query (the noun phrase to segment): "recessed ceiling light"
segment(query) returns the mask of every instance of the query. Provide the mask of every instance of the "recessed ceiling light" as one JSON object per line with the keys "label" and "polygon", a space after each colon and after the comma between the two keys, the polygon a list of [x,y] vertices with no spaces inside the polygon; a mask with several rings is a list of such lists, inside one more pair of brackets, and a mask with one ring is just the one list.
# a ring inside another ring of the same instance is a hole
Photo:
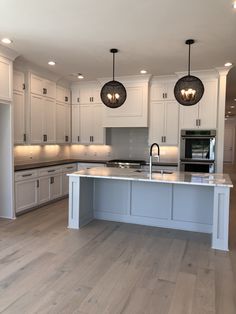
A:
{"label": "recessed ceiling light", "polygon": [[84,76],[80,73],[78,73],[78,77],[77,75],[78,79],[84,79]]}
{"label": "recessed ceiling light", "polygon": [[146,74],[148,72],[145,70],[141,70],[140,73],[142,74]]}
{"label": "recessed ceiling light", "polygon": [[236,1],[234,1],[233,4],[233,8],[236,9]]}
{"label": "recessed ceiling light", "polygon": [[232,63],[230,62],[228,62],[223,65],[227,67],[233,66],[232,65]]}
{"label": "recessed ceiling light", "polygon": [[48,65],[53,66],[55,66],[56,62],[51,60],[51,61],[48,62]]}
{"label": "recessed ceiling light", "polygon": [[5,38],[1,39],[1,42],[5,44],[11,44],[12,42],[12,40],[8,38]]}

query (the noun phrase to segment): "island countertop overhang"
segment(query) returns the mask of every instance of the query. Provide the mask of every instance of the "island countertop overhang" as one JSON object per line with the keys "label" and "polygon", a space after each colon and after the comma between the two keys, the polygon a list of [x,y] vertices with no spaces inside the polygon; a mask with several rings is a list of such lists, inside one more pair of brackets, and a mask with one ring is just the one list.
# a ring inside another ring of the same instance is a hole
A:
{"label": "island countertop overhang", "polygon": [[233,186],[232,182],[228,174],[218,173],[211,174],[205,173],[198,173],[173,171],[169,174],[154,173],[150,176],[148,171],[139,172],[133,169],[126,169],[103,167],[99,167],[97,168],[92,168],[78,171],[68,175],[68,176],[97,178],[121,180],[140,181],[176,184],[200,185],[202,186],[225,187],[232,188]]}

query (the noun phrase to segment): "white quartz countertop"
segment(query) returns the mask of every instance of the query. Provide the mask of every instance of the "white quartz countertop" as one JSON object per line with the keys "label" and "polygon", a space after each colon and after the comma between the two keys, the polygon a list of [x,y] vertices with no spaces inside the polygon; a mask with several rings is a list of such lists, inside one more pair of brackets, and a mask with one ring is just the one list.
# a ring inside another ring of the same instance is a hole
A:
{"label": "white quartz countertop", "polygon": [[67,175],[73,177],[78,177],[105,178],[110,179],[129,180],[138,181],[155,182],[164,183],[187,184],[195,185],[214,186],[233,187],[232,182],[228,174],[218,173],[213,174],[203,173],[185,172],[173,171],[168,174],[154,173],[150,176],[149,172],[144,170],[138,173],[136,169],[126,169],[107,167],[97,167],[78,171]]}

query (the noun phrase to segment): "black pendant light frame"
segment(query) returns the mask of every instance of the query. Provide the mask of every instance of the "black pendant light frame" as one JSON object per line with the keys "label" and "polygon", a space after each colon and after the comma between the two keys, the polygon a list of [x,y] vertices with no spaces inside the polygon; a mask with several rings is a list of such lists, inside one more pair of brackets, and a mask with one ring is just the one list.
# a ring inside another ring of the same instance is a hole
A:
{"label": "black pendant light frame", "polygon": [[[101,99],[102,101],[107,107],[112,108],[117,108],[121,106],[125,101],[127,97],[127,93],[125,88],[123,84],[115,80],[115,55],[118,51],[118,49],[114,48],[110,49],[110,51],[113,55],[113,79],[105,84],[102,88],[100,94]],[[110,98],[108,96],[109,94]]]}
{"label": "black pendant light frame", "polygon": [[[196,42],[192,39],[187,39],[189,40],[186,40],[185,44],[189,46],[188,57],[188,75],[183,77],[176,82],[174,89],[174,94],[177,101],[182,105],[187,106],[191,106],[197,104],[201,99],[204,93],[204,86],[202,82],[198,77],[191,75],[190,76],[190,71],[191,51],[191,45],[195,43]],[[188,99],[184,99],[182,94],[182,90],[188,90],[186,89],[191,89],[195,91],[195,94],[193,98]]]}

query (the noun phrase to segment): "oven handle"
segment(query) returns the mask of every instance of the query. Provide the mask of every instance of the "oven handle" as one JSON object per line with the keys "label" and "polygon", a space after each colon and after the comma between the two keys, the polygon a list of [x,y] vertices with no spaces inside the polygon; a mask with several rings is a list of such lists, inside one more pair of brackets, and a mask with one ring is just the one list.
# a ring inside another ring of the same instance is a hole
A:
{"label": "oven handle", "polygon": [[184,161],[180,161],[181,164],[191,164],[206,165],[212,165],[215,163],[213,162],[198,162]]}
{"label": "oven handle", "polygon": [[215,139],[215,136],[188,136],[182,135],[181,138],[184,139],[208,139],[212,140]]}

